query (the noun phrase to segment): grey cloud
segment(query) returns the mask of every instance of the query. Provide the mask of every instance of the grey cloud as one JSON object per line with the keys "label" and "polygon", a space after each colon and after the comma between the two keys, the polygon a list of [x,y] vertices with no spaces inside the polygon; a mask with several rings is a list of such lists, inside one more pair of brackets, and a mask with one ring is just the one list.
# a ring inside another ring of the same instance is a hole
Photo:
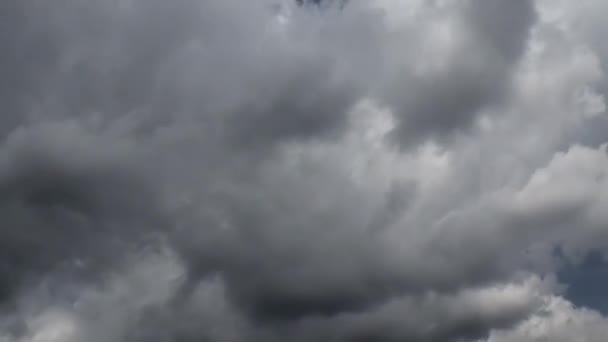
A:
{"label": "grey cloud", "polygon": [[[375,219],[375,208],[383,204],[371,202],[354,184],[322,165],[304,160],[295,167],[278,166],[263,169],[257,178],[247,178],[244,183],[230,184],[227,189],[220,189],[209,202],[201,202],[201,206],[210,211],[208,215],[202,214],[203,225],[212,228],[202,231],[198,228],[201,224],[197,219],[181,238],[178,234],[178,243],[184,245],[185,257],[191,261],[194,273],[219,271],[225,276],[229,291],[234,293],[237,301],[260,317],[280,318],[298,317],[310,314],[327,314],[362,307],[389,295],[393,291],[391,283],[399,278],[399,272],[390,269],[382,255],[375,256],[382,243],[373,231],[378,228],[369,226]],[[248,280],[247,269],[255,270],[257,278]],[[348,214],[351,206],[359,207],[359,213]]]}
{"label": "grey cloud", "polygon": [[[510,2],[498,1],[447,1],[448,10],[441,6],[428,5],[429,17],[436,20],[429,23],[424,15],[421,19],[420,28],[423,32],[418,39],[422,39],[424,43],[414,41],[412,45],[418,45],[421,52],[418,58],[423,62],[436,59],[440,60],[438,67],[430,67],[429,73],[409,68],[417,62],[405,66],[405,71],[399,71],[395,82],[390,82],[384,97],[402,121],[395,132],[395,140],[406,147],[430,139],[443,143],[456,135],[467,132],[472,129],[483,109],[502,104],[510,95],[513,71],[521,59],[529,41],[530,32],[537,19],[533,1],[523,0]],[[432,47],[433,30],[447,30],[438,25],[450,25],[449,32],[444,32],[439,44],[446,44],[443,49],[425,49],[424,40],[430,40]]]}
{"label": "grey cloud", "polygon": [[510,2],[496,1],[479,1],[470,1],[465,10],[465,19],[472,27],[475,34],[479,35],[481,40],[496,52],[497,59],[504,59],[511,63],[521,58],[522,54],[526,48],[531,29],[536,20],[535,2],[527,0],[518,0]]}
{"label": "grey cloud", "polygon": [[549,340],[562,342],[575,340],[589,342],[601,341],[606,332],[605,329],[605,317],[592,310],[576,308],[568,301],[560,297],[555,296],[546,298],[543,308],[538,314],[534,315],[514,329],[510,330],[499,330],[494,333],[486,340],[489,342],[504,342]]}
{"label": "grey cloud", "polygon": [[119,255],[152,234],[154,226],[155,212],[150,210],[155,206],[154,193],[145,185],[145,181],[134,173],[136,156],[128,142],[108,139],[88,131],[74,122],[43,125],[16,130],[7,138],[0,153],[0,211],[3,217],[1,233],[2,246],[1,259],[2,276],[0,280],[3,302],[10,298],[15,290],[37,281],[54,271],[69,270],[85,270],[90,276],[114,263]]}
{"label": "grey cloud", "polygon": [[[105,119],[135,112],[145,112],[149,122],[166,122],[177,116],[187,116],[208,124],[210,133],[222,132],[229,141],[245,145],[267,144],[277,140],[315,136],[338,129],[345,120],[345,113],[359,97],[363,86],[349,76],[353,69],[348,56],[328,50],[333,43],[307,29],[317,20],[305,12],[297,15],[294,27],[280,28],[260,5],[242,5],[237,2],[199,1],[185,0],[170,4],[157,1],[137,1],[121,3],[85,1],[75,6],[66,1],[51,5],[32,2],[20,2],[8,5],[7,16],[17,21],[3,43],[11,52],[2,65],[15,81],[3,94],[11,105],[4,108],[8,117],[23,117],[36,112],[37,107],[44,107],[44,116],[80,116],[92,113],[102,113]],[[335,31],[341,24],[326,23],[327,32]],[[19,20],[19,16],[28,16],[29,20]],[[252,124],[259,128],[251,131]]]}
{"label": "grey cloud", "polygon": [[[246,16],[243,10],[230,10],[240,5],[233,1],[225,3],[184,1],[169,6],[159,2],[132,2],[121,5],[90,1],[77,6],[19,3],[14,11],[33,14],[33,23],[20,29],[27,35],[21,41],[41,40],[44,44],[27,45],[13,42],[15,54],[29,56],[4,63],[8,72],[18,78],[15,89],[23,89],[7,100],[27,102],[28,106],[13,106],[12,112],[29,114],[35,105],[53,108],[54,115],[100,112],[107,117],[136,111],[148,112],[149,120],[164,122],[176,114],[193,116],[212,127],[211,133],[222,132],[237,143],[253,145],[293,138],[303,138],[334,132],[344,126],[345,113],[380,80],[379,73],[384,68],[388,74],[401,74],[397,80],[389,80],[381,89],[380,96],[388,101],[403,120],[397,134],[406,145],[431,137],[442,141],[444,135],[470,128],[481,108],[503,98],[509,87],[509,72],[518,60],[526,44],[529,30],[534,21],[534,9],[528,0],[507,5],[488,2],[454,3],[455,20],[464,22],[463,41],[457,44],[445,69],[428,75],[402,74],[399,64],[388,63],[391,40],[381,34],[388,32],[377,24],[378,19],[363,6],[355,3],[321,22],[306,10],[295,10],[291,25],[278,33],[255,23],[269,18],[254,5]],[[411,29],[412,40],[431,39],[424,35],[435,27],[432,22]],[[503,18],[506,11],[512,11],[514,20],[503,23],[492,18]],[[355,41],[363,47],[354,51],[349,47]],[[254,133],[248,128],[254,124],[261,128]],[[320,24],[321,30],[309,29]]]}
{"label": "grey cloud", "polygon": [[7,1],[0,7],[8,19],[0,33],[0,44],[12,52],[0,56],[0,69],[10,82],[0,89],[2,102],[0,164],[0,260],[3,307],[0,332],[19,342],[31,342],[53,327],[64,327],[62,341],[342,341],[473,341],[517,328],[536,314],[542,294],[520,279],[548,276],[560,265],[550,255],[556,246],[573,255],[605,247],[605,150],[572,146],[573,121],[586,133],[590,128],[573,95],[602,76],[581,53],[559,54],[575,43],[550,39],[537,25],[551,26],[530,1],[450,1],[438,2],[350,1],[342,8],[299,6],[291,1],[188,0],[93,1]]}
{"label": "grey cloud", "polygon": [[[295,341],[358,341],[372,339],[382,341],[406,340],[419,341],[450,341],[467,336],[473,338],[485,335],[486,325],[506,328],[518,321],[521,315],[536,310],[540,303],[533,298],[541,291],[534,279],[512,285],[470,289],[451,295],[432,293],[414,297],[398,297],[369,311],[358,313],[343,313],[333,316],[312,316],[301,320],[266,323],[253,322],[242,314],[228,299],[221,278],[211,278],[199,284],[186,301],[177,304],[170,299],[176,292],[182,270],[171,256],[147,256],[140,258],[114,277],[102,290],[96,289],[85,292],[77,308],[65,311],[63,315],[68,322],[73,321],[80,322],[75,331],[67,331],[61,338],[70,341],[80,339],[94,340],[167,341],[208,339],[214,341],[279,341],[289,338]],[[55,308],[50,311],[61,313],[60,309]],[[23,311],[29,307],[21,305]]]}
{"label": "grey cloud", "polygon": [[374,311],[361,315],[346,315],[336,318],[337,335],[347,341],[364,341],[368,340],[397,341],[405,340],[414,341],[452,341],[458,339],[466,340],[486,336],[487,326],[500,327],[508,327],[533,310],[537,304],[529,298],[524,298],[529,294],[523,294],[523,298],[513,297],[511,303],[495,303],[489,304],[502,308],[494,313],[486,312],[484,300],[493,301],[492,295],[484,298],[483,289],[479,293],[462,293],[452,296],[444,296],[433,294],[423,296],[412,300],[408,298],[398,299],[385,305]]}

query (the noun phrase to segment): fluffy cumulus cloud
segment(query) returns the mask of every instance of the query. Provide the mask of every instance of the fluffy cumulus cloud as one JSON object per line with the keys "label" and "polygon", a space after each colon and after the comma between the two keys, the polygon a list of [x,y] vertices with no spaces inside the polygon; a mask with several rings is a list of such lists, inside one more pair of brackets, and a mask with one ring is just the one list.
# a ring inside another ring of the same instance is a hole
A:
{"label": "fluffy cumulus cloud", "polygon": [[405,341],[422,342],[603,341],[608,317],[570,297],[563,269],[584,268],[588,255],[603,256],[608,247],[608,144],[605,98],[608,94],[605,1],[596,0],[367,0],[333,1],[259,0],[4,0],[0,5],[0,265],[0,342],[247,342],[266,341],[324,342]]}

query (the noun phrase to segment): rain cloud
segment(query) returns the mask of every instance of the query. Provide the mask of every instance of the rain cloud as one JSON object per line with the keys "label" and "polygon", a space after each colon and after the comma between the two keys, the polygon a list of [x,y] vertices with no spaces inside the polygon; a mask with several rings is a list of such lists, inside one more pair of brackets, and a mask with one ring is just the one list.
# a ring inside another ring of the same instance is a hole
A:
{"label": "rain cloud", "polygon": [[606,114],[608,47],[602,39],[608,28],[601,15],[608,7],[600,0],[372,0],[326,1],[264,0],[4,0],[0,5],[0,339],[5,342],[271,342],[275,341],[316,342],[421,342],[602,341],[607,318],[599,309],[580,305],[559,275],[565,268],[583,268],[590,254],[603,259],[608,245],[608,144]]}

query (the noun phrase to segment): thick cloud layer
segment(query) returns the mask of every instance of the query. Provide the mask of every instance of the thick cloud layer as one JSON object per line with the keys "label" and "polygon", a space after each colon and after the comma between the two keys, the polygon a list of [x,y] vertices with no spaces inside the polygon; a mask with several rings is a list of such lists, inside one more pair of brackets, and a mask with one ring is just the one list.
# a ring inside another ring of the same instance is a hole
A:
{"label": "thick cloud layer", "polygon": [[590,253],[602,255],[608,246],[608,157],[604,129],[608,50],[601,38],[607,27],[599,14],[606,7],[601,1],[489,0],[375,0],[371,1],[211,0],[4,0],[0,5],[0,70],[3,80],[0,91],[0,340],[9,342],[254,341],[392,341],[499,342],[522,341],[600,341],[605,316],[569,301],[556,276],[565,265],[576,268]]}

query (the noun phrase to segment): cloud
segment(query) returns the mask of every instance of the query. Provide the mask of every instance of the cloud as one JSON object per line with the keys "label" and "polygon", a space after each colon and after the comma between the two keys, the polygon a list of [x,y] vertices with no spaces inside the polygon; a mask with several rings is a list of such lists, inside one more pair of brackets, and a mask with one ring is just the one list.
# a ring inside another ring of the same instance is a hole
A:
{"label": "cloud", "polygon": [[[535,6],[532,1],[516,1],[505,4],[500,1],[450,1],[422,7],[401,29],[408,33],[395,38],[393,49],[396,56],[388,56],[394,63],[387,71],[390,76],[381,96],[401,119],[395,133],[397,141],[406,146],[430,139],[442,142],[458,134],[472,129],[481,111],[487,108],[500,104],[511,91],[513,71],[520,61],[527,46],[529,35],[536,20]],[[408,36],[411,40],[405,47],[398,42]]]}
{"label": "cloud", "polygon": [[570,341],[575,340],[589,342],[600,341],[605,334],[605,318],[598,313],[592,310],[575,308],[572,304],[560,297],[548,297],[545,301],[544,307],[538,314],[531,317],[512,331],[502,331],[494,333],[487,341],[492,342],[529,341],[549,340],[554,341]]}
{"label": "cloud", "polygon": [[4,219],[1,231],[2,257],[1,266],[3,275],[0,281],[3,301],[15,294],[12,292],[29,281],[40,281],[40,276],[48,272],[69,269],[89,268],[96,270],[108,263],[125,248],[143,240],[154,231],[153,222],[157,215],[149,210],[155,206],[154,191],[146,185],[146,181],[136,174],[137,155],[129,141],[102,136],[83,127],[77,122],[61,122],[18,129],[10,134],[0,150],[0,210]]}
{"label": "cloud", "polygon": [[0,94],[0,339],[12,342],[101,341],[336,341],[508,341],[544,338],[571,340],[575,330],[592,341],[600,335],[601,314],[569,302],[555,278],[565,261],[575,267],[590,253],[603,253],[606,247],[606,142],[603,135],[606,51],[601,40],[600,1],[587,0],[582,7],[540,0],[348,1],[339,6],[314,6],[286,0],[68,1],[45,2],[26,0],[3,2],[0,10],[9,15],[0,30],[0,43],[7,52],[0,57],[0,73],[6,76]]}

